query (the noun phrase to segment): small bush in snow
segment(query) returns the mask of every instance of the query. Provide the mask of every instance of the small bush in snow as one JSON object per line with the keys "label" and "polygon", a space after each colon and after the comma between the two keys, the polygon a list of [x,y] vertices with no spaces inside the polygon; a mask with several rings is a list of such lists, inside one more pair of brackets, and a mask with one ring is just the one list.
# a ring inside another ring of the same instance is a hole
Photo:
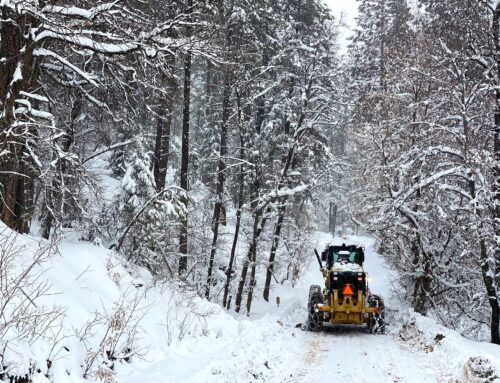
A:
{"label": "small bush in snow", "polygon": [[39,302],[42,297],[48,294],[49,284],[37,268],[50,258],[56,251],[57,240],[49,243],[40,243],[34,254],[27,255],[25,249],[17,241],[18,236],[12,233],[0,233],[0,363],[0,379],[10,379],[14,381],[21,377],[31,377],[36,370],[47,371],[50,367],[50,362],[54,348],[36,357],[31,354],[31,349],[44,349],[47,343],[54,344],[58,341],[58,337],[63,311],[56,307],[48,307]]}

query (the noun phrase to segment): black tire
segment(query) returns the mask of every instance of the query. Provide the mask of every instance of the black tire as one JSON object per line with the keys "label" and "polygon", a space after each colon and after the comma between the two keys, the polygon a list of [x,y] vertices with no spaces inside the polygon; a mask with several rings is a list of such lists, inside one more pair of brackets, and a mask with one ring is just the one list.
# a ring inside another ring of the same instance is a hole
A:
{"label": "black tire", "polygon": [[319,303],[323,303],[323,298],[320,286],[316,285],[311,285],[310,287],[308,301],[308,317],[306,325],[306,329],[309,331],[321,331],[323,324],[322,317],[322,313],[315,310],[315,305]]}
{"label": "black tire", "polygon": [[385,306],[383,300],[380,296],[376,295],[372,295],[370,294],[367,298],[367,302],[369,307],[380,308],[380,313],[374,314],[370,314],[369,319],[368,326],[368,330],[373,334],[385,334]]}

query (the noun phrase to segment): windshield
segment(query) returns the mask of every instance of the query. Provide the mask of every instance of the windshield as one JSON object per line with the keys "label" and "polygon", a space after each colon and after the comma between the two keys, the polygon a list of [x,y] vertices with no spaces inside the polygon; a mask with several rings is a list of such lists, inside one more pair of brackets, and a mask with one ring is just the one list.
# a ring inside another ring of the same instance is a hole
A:
{"label": "windshield", "polygon": [[344,263],[357,263],[358,259],[358,255],[357,252],[353,251],[343,250],[341,250],[337,252],[333,252],[333,263],[339,263],[337,262]]}

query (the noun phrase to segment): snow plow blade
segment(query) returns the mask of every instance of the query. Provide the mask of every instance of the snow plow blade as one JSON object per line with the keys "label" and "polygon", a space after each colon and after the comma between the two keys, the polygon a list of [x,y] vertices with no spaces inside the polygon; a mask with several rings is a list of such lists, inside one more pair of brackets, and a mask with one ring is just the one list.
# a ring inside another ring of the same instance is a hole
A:
{"label": "snow plow blade", "polygon": [[360,325],[368,322],[370,314],[375,315],[375,314],[380,315],[381,311],[380,307],[370,307],[365,304],[365,299],[361,291],[358,291],[358,295],[356,300],[351,297],[346,297],[342,299],[339,299],[337,290],[334,290],[333,294],[331,295],[332,301],[329,305],[319,304],[315,305],[317,310],[323,312],[331,324],[349,324]]}

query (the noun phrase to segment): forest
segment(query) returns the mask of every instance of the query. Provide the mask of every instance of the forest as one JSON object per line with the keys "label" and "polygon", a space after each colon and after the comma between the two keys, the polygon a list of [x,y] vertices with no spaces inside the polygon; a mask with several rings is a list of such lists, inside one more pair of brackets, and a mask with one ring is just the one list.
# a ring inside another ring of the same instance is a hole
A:
{"label": "forest", "polygon": [[[377,250],[398,275],[397,294],[417,312],[472,339],[500,343],[500,0],[360,0],[356,26],[344,55],[337,39],[342,23],[321,0],[124,0],[120,1],[0,0],[0,218],[7,229],[57,242],[68,232],[77,232],[80,240],[113,250],[125,262],[147,270],[158,284],[172,284],[237,313],[250,314],[257,296],[270,302],[273,288],[285,284],[294,285],[314,256],[309,239],[321,230],[336,235],[363,233],[376,239]],[[0,300],[0,313],[9,304]]]}

